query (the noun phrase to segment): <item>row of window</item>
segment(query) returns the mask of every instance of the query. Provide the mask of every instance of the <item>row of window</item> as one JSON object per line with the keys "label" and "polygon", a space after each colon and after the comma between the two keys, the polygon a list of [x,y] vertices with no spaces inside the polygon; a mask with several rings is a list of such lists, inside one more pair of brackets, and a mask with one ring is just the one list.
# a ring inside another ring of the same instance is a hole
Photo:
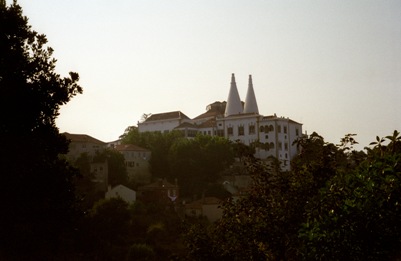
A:
{"label": "row of window", "polygon": [[[259,146],[261,148],[266,150],[273,149],[275,148],[275,144],[272,142],[268,143],[264,143],[263,145],[263,143],[260,145],[256,145]],[[283,149],[282,142],[278,142],[278,149],[281,150]],[[289,147],[287,142],[285,143],[284,144],[284,150],[288,151]]]}
{"label": "row of window", "polygon": [[[269,133],[267,132],[274,131],[274,129],[273,125],[268,125],[270,126],[265,125],[267,126],[260,126],[260,132]],[[238,126],[238,136],[242,136],[245,135],[244,132],[244,127],[245,126],[242,125]],[[248,125],[248,132],[251,136],[251,134],[255,134],[255,127],[254,125],[250,125],[249,127]],[[231,127],[227,127],[227,135],[233,135],[233,127],[229,126]],[[280,133],[281,133],[282,130],[281,125],[277,125],[277,132]],[[283,133],[286,134],[287,134],[288,130],[287,126],[283,126]],[[295,129],[296,133],[296,136],[299,136],[299,129],[297,128]]]}
{"label": "row of window", "polygon": [[139,163],[138,162],[136,163],[133,161],[126,161],[125,163],[126,167],[136,167],[134,166],[139,167]]}
{"label": "row of window", "polygon": [[[206,135],[212,135],[212,131],[208,130],[209,131],[205,131],[187,130],[186,133],[183,129],[182,133],[188,137],[194,137],[199,133]],[[260,132],[269,133],[267,132],[274,131],[274,129],[273,125],[269,125],[269,126],[265,125],[267,126],[260,126]],[[238,136],[244,136],[245,134],[245,126],[241,125],[237,127],[238,132]],[[255,134],[256,130],[255,125],[249,125],[248,128],[248,134],[251,135]],[[224,137],[224,130],[218,129],[220,130],[217,130],[213,131],[213,135]],[[227,135],[229,136],[233,136],[234,134],[234,127],[230,126],[228,127],[227,128]],[[281,125],[277,125],[277,132],[280,134],[282,130]],[[286,135],[288,131],[287,126],[283,126],[283,133]],[[299,132],[298,128],[295,129],[296,133],[296,136],[299,136]]]}
{"label": "row of window", "polygon": [[123,156],[128,157],[141,157],[145,158],[147,153],[145,152],[130,152],[126,151],[122,153],[125,155]]}

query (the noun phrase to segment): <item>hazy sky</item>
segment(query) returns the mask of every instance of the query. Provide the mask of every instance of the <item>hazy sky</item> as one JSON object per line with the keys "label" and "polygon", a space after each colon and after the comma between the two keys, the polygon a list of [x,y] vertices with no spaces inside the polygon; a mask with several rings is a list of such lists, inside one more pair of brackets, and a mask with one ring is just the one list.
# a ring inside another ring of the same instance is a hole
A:
{"label": "hazy sky", "polygon": [[50,46],[55,49],[54,57],[58,60],[57,71],[64,77],[71,71],[79,72],[84,92],[62,108],[57,123],[61,132],[84,133],[104,141],[116,140],[128,125],[136,125],[143,113],[157,113],[179,110],[192,118],[204,112],[207,105],[215,101],[225,101],[228,95],[231,73],[235,73],[240,99],[245,100],[248,76],[252,73],[254,86],[260,113],[264,115],[276,114],[303,123],[303,130],[309,133],[316,131],[328,141],[336,143],[347,133],[358,133],[357,139],[364,147],[377,136],[390,135],[394,129],[401,130],[401,0],[290,1],[186,0],[121,0],[117,1],[103,0],[18,0],[34,29],[47,35]]}

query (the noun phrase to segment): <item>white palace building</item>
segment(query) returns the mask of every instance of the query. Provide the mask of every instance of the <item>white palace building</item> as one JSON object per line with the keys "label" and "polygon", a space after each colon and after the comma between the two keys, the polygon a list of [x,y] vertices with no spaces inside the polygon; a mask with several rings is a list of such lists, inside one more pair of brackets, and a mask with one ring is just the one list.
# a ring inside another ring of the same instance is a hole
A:
{"label": "white palace building", "polygon": [[252,81],[252,76],[249,74],[249,82],[245,102],[241,101],[237,88],[234,74],[232,74],[231,80],[231,84],[227,102],[215,102],[207,106],[206,112],[192,119],[188,117],[183,113],[179,111],[153,114],[147,118],[142,122],[138,122],[138,126],[139,132],[155,131],[165,133],[174,130],[182,131],[186,137],[190,138],[199,134],[225,137],[233,141],[238,141],[248,145],[254,144],[256,148],[255,158],[265,159],[271,156],[275,157],[281,161],[283,170],[289,170],[290,166],[289,161],[298,153],[298,149],[293,143],[296,139],[302,135],[302,124],[294,121],[288,118],[278,117],[276,115],[264,116],[259,113],[258,107]]}

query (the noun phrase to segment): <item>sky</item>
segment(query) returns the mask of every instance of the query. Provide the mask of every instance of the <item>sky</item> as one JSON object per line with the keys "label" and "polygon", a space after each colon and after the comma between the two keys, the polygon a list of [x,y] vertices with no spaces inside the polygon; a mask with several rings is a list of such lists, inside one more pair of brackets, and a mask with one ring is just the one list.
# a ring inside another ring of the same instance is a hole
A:
{"label": "sky", "polygon": [[230,85],[231,73],[235,74],[238,89],[241,99],[245,100],[248,78],[251,73],[260,114],[287,117],[303,124],[303,131],[309,134],[315,131],[329,142],[337,143],[346,133],[355,133],[361,150],[378,136],[390,135],[395,129],[401,130],[401,0],[345,0],[319,1],[299,0],[295,1],[279,0],[275,1],[263,0],[120,0],[116,1],[96,0],[18,0],[34,30],[46,35],[57,59],[57,72],[66,77],[70,71],[78,72],[84,93],[73,98],[68,104],[63,106],[56,122],[61,132],[86,134],[106,142],[116,140],[128,126],[136,125],[144,113],[159,113],[179,110],[191,118],[204,113],[208,104],[227,99]]}

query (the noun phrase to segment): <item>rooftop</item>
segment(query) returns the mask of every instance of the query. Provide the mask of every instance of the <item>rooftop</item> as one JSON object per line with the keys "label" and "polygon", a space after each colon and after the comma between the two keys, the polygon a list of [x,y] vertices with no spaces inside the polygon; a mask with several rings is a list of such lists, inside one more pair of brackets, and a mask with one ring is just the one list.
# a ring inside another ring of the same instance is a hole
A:
{"label": "rooftop", "polygon": [[97,139],[94,138],[88,135],[84,134],[72,134],[65,132],[66,133],[61,133],[69,140],[71,140],[71,142],[78,142],[91,143],[103,145],[106,145],[106,143]]}
{"label": "rooftop", "polygon": [[190,118],[180,111],[172,111],[174,112],[169,112],[163,113],[153,114],[146,119],[145,122],[156,121],[160,120],[175,119],[190,119]]}

